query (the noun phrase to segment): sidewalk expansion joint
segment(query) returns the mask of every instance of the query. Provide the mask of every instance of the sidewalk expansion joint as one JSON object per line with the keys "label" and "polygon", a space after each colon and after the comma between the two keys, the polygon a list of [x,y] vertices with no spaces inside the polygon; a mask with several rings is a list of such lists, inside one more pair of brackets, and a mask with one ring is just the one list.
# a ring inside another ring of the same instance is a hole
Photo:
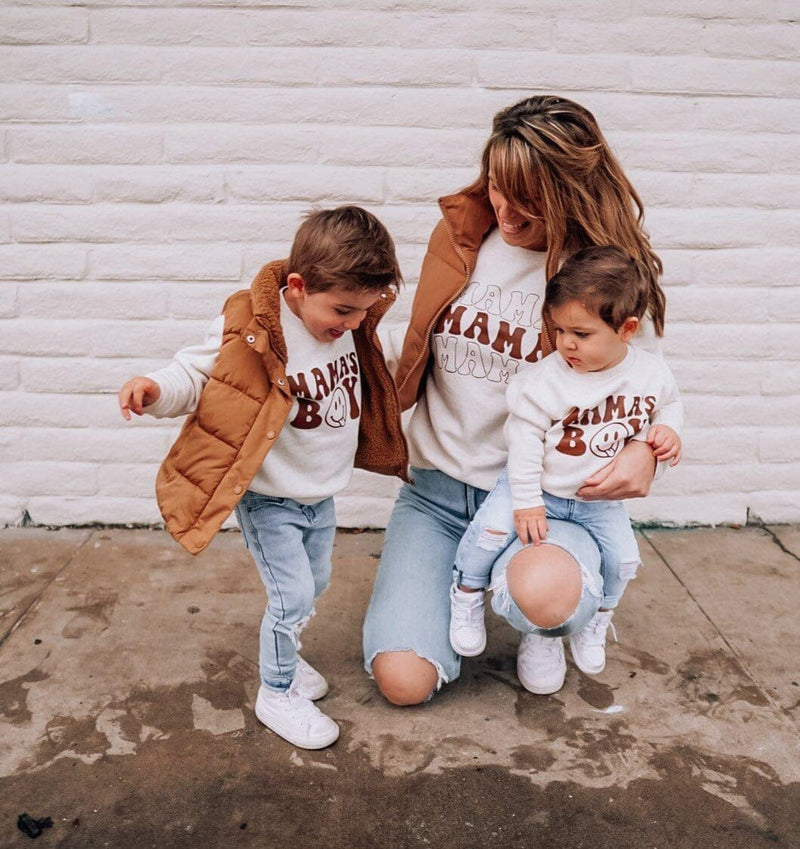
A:
{"label": "sidewalk expansion joint", "polygon": [[734,646],[720,629],[695,595],[671,566],[654,541],[647,533],[645,529],[641,529],[640,533],[644,536],[664,565],[695,604],[700,612],[704,616],[719,638],[728,649],[745,676],[749,679],[781,719],[784,724],[796,733],[798,727],[794,717],[785,710],[762,685],[751,671],[744,659]]}
{"label": "sidewalk expansion joint", "polygon": [[9,627],[4,634],[0,634],[0,649],[10,637],[21,625],[29,613],[38,603],[55,581],[61,576],[92,537],[95,532],[90,532],[87,536],[69,555],[62,565],[36,596],[19,615]]}

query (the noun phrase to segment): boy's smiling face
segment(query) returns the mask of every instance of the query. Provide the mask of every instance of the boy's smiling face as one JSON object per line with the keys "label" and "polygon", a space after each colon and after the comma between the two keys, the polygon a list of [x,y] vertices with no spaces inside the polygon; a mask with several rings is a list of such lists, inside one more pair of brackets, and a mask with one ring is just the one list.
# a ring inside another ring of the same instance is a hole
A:
{"label": "boy's smiling face", "polygon": [[628,317],[616,331],[598,315],[586,309],[584,305],[577,301],[570,301],[560,306],[549,308],[549,316],[555,330],[557,350],[572,368],[579,373],[602,371],[611,368],[621,362],[625,358],[627,342],[633,337],[639,323],[635,317]]}
{"label": "boy's smiling face", "polygon": [[324,291],[309,293],[301,276],[292,272],[287,278],[286,301],[293,313],[298,316],[314,338],[321,342],[332,342],[358,327],[366,315],[368,309],[381,297],[380,293],[362,290],[351,290],[338,286]]}

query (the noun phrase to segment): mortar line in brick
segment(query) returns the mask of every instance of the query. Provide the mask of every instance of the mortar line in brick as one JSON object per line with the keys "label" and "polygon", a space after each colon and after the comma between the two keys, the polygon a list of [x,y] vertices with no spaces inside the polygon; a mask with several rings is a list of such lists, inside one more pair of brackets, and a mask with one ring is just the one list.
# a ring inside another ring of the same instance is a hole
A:
{"label": "mortar line in brick", "polygon": [[728,649],[741,670],[763,696],[780,718],[785,726],[795,732],[798,728],[798,724],[790,714],[774,699],[769,691],[765,689],[749,668],[747,664],[736,649],[722,632],[694,594],[671,566],[665,557],[645,530],[639,530],[662,562],[695,604],[699,610]]}
{"label": "mortar line in brick", "polygon": [[94,535],[95,531],[91,531],[86,537],[68,557],[62,565],[49,581],[45,584],[41,590],[21,613],[4,634],[0,635],[0,649],[5,643],[21,625],[31,610],[35,607],[55,581],[59,578],[70,565]]}

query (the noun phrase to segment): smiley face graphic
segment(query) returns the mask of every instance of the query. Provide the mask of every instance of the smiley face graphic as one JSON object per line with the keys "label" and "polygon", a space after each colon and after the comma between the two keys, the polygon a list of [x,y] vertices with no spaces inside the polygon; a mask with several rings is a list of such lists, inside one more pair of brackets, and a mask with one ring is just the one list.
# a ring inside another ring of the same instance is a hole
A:
{"label": "smiley face graphic", "polygon": [[325,416],[325,422],[331,427],[339,428],[344,426],[346,422],[348,409],[347,397],[342,387],[337,387],[331,395],[327,412]]}
{"label": "smiley face graphic", "polygon": [[629,435],[629,430],[623,422],[615,422],[607,425],[596,433],[591,440],[590,445],[590,450],[595,456],[607,459],[613,458],[623,446]]}

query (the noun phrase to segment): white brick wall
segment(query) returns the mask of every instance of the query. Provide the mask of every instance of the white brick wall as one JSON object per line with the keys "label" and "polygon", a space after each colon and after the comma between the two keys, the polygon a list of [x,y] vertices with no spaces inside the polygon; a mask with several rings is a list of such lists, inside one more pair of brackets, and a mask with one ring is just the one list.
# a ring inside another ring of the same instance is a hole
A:
{"label": "white brick wall", "polygon": [[[687,400],[686,460],[632,510],[641,520],[687,523],[800,520],[800,36],[796,0],[593,0],[485,3],[481,0],[308,0],[195,3],[188,0],[87,0],[79,5],[53,0],[5,0],[0,21],[0,524],[29,520],[41,524],[157,522],[152,477],[178,426],[173,422],[121,421],[114,396],[123,378],[156,366],[181,345],[198,339],[227,294],[246,284],[263,262],[286,254],[299,217],[311,204],[361,203],[376,212],[394,233],[408,286],[391,318],[400,325],[407,313],[427,237],[437,217],[435,198],[470,181],[494,112],[528,93],[550,91],[574,98],[594,111],[647,205],[647,226],[664,261],[669,307],[666,349]],[[389,514],[395,483],[359,472],[339,508],[343,525],[381,524]]]}

